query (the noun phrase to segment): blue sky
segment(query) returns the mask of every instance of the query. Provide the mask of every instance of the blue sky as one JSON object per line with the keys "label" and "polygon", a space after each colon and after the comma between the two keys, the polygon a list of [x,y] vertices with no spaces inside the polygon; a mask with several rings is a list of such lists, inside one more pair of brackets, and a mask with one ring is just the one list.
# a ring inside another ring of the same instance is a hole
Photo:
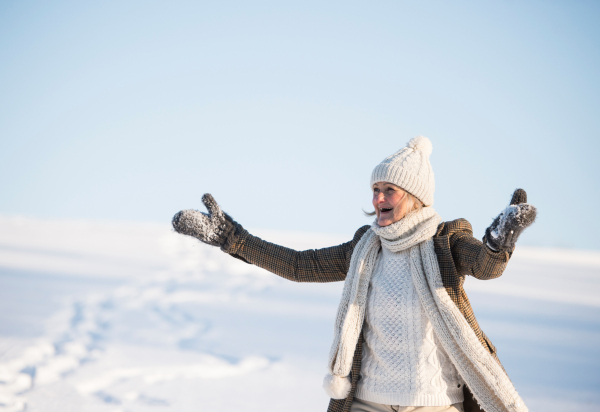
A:
{"label": "blue sky", "polygon": [[230,2],[4,2],[0,9],[0,214],[39,217],[153,221],[166,222],[182,208],[201,208],[200,195],[210,191],[228,212],[246,227],[352,234],[358,227],[371,221],[360,213],[370,207],[369,175],[375,165],[419,133],[433,141],[432,163],[436,177],[435,209],[447,220],[463,217],[472,221],[476,238],[507,203],[514,188],[523,187],[539,210],[538,222],[522,236],[521,245],[600,249],[597,207],[599,203],[600,71],[600,5],[594,1],[466,2],[420,1],[341,2],[281,1]]}

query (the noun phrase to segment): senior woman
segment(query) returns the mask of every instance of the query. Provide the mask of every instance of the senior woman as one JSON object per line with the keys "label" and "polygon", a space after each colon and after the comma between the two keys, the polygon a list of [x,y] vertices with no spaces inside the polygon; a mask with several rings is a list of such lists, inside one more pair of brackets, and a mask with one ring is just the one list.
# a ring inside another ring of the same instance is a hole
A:
{"label": "senior woman", "polygon": [[328,374],[324,380],[324,388],[330,397],[329,412],[360,412],[407,411],[429,412],[484,411],[489,412],[528,411],[496,356],[496,349],[478,325],[463,287],[466,274],[484,280],[499,277],[505,268],[521,232],[535,220],[536,208],[526,203],[526,191],[516,190],[508,207],[501,212],[487,229],[482,242],[473,237],[471,226],[464,218],[444,223],[433,208],[434,176],[429,159],[432,149],[429,139],[419,136],[410,141],[404,148],[383,160],[372,172],[371,185],[376,218],[372,225],[360,227],[350,242],[329,248],[299,252],[264,241],[250,234],[220,209],[210,194],[204,195],[203,200],[209,214],[187,209],[175,215],[173,225],[177,232],[195,237],[205,243],[218,247],[232,256],[297,282],[345,282],[334,328],[334,338],[328,361]]}

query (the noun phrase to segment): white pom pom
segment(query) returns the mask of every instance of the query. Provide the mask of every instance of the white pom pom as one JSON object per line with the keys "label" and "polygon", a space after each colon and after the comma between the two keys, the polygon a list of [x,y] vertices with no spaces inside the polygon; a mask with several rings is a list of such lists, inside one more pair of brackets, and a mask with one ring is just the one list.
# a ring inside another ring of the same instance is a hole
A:
{"label": "white pom pom", "polygon": [[343,377],[327,374],[323,381],[323,387],[328,396],[333,399],[345,399],[349,395],[351,388],[351,380],[347,377]]}
{"label": "white pom pom", "polygon": [[415,150],[420,150],[428,158],[432,152],[432,144],[430,140],[426,137],[422,136],[417,136],[408,142],[407,146]]}

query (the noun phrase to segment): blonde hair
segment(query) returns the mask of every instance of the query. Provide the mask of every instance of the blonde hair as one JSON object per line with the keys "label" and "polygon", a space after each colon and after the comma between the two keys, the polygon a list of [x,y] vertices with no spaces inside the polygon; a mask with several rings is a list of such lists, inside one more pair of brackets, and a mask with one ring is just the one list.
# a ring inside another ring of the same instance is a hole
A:
{"label": "blonde hair", "polygon": [[[404,197],[403,195],[401,206],[404,212],[403,216],[405,216],[412,211],[417,210],[423,207],[423,203],[418,199],[414,196],[408,192],[404,191]],[[367,216],[371,217],[376,215],[376,211],[371,212],[367,212],[363,210],[363,213]]]}

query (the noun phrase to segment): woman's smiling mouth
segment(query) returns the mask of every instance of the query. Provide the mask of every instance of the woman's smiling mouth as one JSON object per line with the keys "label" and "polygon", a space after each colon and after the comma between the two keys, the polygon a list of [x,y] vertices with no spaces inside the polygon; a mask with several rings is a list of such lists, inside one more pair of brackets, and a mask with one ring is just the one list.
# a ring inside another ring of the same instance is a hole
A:
{"label": "woman's smiling mouth", "polygon": [[380,208],[380,212],[383,213],[389,212],[393,210],[393,208]]}

